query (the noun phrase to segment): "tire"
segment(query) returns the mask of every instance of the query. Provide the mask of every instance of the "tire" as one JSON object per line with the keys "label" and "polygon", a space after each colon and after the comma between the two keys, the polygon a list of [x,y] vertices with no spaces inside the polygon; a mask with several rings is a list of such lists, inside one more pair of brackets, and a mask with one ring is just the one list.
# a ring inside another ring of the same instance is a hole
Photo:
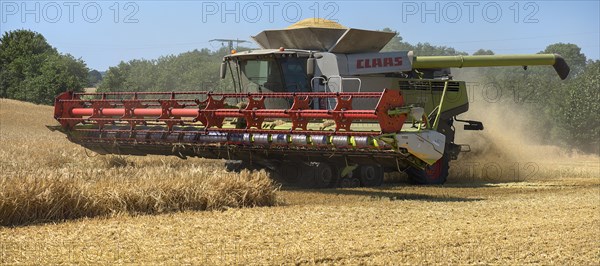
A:
{"label": "tire", "polygon": [[319,162],[316,166],[311,166],[314,167],[314,177],[313,182],[314,180],[314,188],[328,188],[332,186],[332,184],[334,184],[336,180],[335,175],[336,174],[333,168],[328,164],[323,162]]}
{"label": "tire", "polygon": [[303,167],[295,163],[285,162],[275,169],[275,179],[285,184],[290,185],[298,185],[302,178],[301,173]]}
{"label": "tire", "polygon": [[225,168],[227,172],[234,172],[236,173],[240,172],[243,168],[243,163],[242,161],[234,160],[227,160],[225,163]]}
{"label": "tire", "polygon": [[240,160],[227,160],[225,163],[225,168],[227,172],[233,172],[238,173],[242,171],[243,170],[247,170],[252,171],[261,169],[260,167],[254,166],[244,161]]}
{"label": "tire", "polygon": [[361,165],[358,170],[359,177],[360,181],[360,185],[364,187],[371,187],[380,186],[383,182],[384,176],[384,172],[382,167],[377,165]]}
{"label": "tire", "polygon": [[443,157],[439,159],[436,163],[427,167],[423,170],[416,168],[411,167],[406,171],[409,177],[409,181],[414,184],[423,185],[441,185],[445,183],[447,179],[448,175],[449,165],[448,158],[445,154]]}
{"label": "tire", "polygon": [[337,173],[334,168],[332,168],[330,164],[322,162],[303,162],[299,163],[287,162],[276,168],[275,173],[275,178],[282,183],[302,188],[315,189],[330,188],[337,182],[336,173]]}

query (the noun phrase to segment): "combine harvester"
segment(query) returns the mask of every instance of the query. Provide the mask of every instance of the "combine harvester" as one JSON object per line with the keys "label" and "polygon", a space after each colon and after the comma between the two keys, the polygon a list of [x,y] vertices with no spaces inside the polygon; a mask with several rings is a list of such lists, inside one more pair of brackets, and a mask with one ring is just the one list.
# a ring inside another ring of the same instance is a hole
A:
{"label": "combine harvester", "polygon": [[265,30],[252,38],[264,49],[229,54],[224,57],[220,72],[221,78],[231,77],[234,88],[232,92],[149,92],[63,93],[56,98],[54,117],[61,125],[53,128],[65,133],[70,141],[101,154],[159,155],[192,156],[227,159],[229,168],[266,168],[286,182],[305,187],[319,188],[332,187],[379,186],[386,171],[406,171],[413,182],[419,184],[444,184],[448,175],[449,161],[457,159],[460,152],[468,150],[468,145],[454,144],[454,122],[465,123],[464,130],[483,130],[482,122],[455,119],[469,108],[465,82],[451,80],[449,68],[474,67],[552,65],[562,80],[567,77],[570,69],[561,56],[553,54],[475,56],[415,56],[410,52],[379,52],[394,37],[394,33],[346,28],[334,22],[309,18],[282,30]]}

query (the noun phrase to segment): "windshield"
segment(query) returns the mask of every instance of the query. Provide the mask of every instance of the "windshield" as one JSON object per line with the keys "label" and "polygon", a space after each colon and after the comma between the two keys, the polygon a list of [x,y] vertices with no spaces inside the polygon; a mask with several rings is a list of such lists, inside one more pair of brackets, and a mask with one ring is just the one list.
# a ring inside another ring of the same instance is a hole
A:
{"label": "windshield", "polygon": [[280,59],[286,87],[286,91],[291,92],[309,92],[308,80],[305,69],[307,58],[287,57],[289,58],[282,58]]}
{"label": "windshield", "polygon": [[242,85],[246,91],[251,92],[305,92],[310,91],[305,69],[306,62],[306,58],[288,57],[283,57],[279,58],[264,58],[243,60],[239,62],[242,76]]}
{"label": "windshield", "polygon": [[273,59],[258,59],[254,60],[249,60],[241,61],[240,65],[242,73],[244,86],[248,92],[279,92],[283,91],[283,82],[281,79],[282,76],[277,62]]}

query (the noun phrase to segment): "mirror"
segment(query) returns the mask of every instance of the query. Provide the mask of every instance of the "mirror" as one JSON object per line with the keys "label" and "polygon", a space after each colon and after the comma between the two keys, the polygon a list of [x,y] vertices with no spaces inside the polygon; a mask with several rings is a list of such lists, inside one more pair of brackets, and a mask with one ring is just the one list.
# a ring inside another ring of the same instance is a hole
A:
{"label": "mirror", "polygon": [[307,59],[306,72],[307,76],[311,76],[310,77],[314,76],[315,70],[316,59],[312,57]]}
{"label": "mirror", "polygon": [[226,74],[227,70],[227,62],[223,61],[225,62],[222,62],[220,69],[220,77],[221,79],[225,79]]}

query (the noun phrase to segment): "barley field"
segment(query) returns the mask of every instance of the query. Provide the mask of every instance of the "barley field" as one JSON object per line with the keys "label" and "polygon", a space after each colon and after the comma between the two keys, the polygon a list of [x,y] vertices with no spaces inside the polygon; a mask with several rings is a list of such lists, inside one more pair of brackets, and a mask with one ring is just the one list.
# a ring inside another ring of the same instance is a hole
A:
{"label": "barley field", "polygon": [[112,216],[119,214],[153,214],[191,210],[214,210],[239,207],[271,206],[277,204],[275,192],[278,188],[264,171],[251,173],[247,171],[237,174],[225,172],[220,161],[211,161],[200,159],[185,161],[174,158],[154,157],[99,156],[70,143],[59,132],[50,132],[44,125],[56,124],[48,116],[52,114],[52,108],[2,99],[0,126],[3,145],[0,149],[1,166],[0,187],[0,225],[20,225],[58,221],[85,217]]}
{"label": "barley field", "polygon": [[269,179],[266,172],[226,173],[220,160],[190,159],[184,160],[159,156],[135,157],[98,156],[68,142],[62,134],[45,129],[44,125],[53,125],[52,108],[2,99],[0,105],[0,265],[109,264],[255,264],[356,264],[379,265],[402,264],[555,264],[600,265],[600,161],[599,157],[545,146],[524,145],[490,125],[483,136],[463,136],[484,149],[480,154],[476,149],[451,165],[451,176],[446,186],[409,186],[401,174],[386,176],[387,183],[381,188],[302,190],[281,187]]}

